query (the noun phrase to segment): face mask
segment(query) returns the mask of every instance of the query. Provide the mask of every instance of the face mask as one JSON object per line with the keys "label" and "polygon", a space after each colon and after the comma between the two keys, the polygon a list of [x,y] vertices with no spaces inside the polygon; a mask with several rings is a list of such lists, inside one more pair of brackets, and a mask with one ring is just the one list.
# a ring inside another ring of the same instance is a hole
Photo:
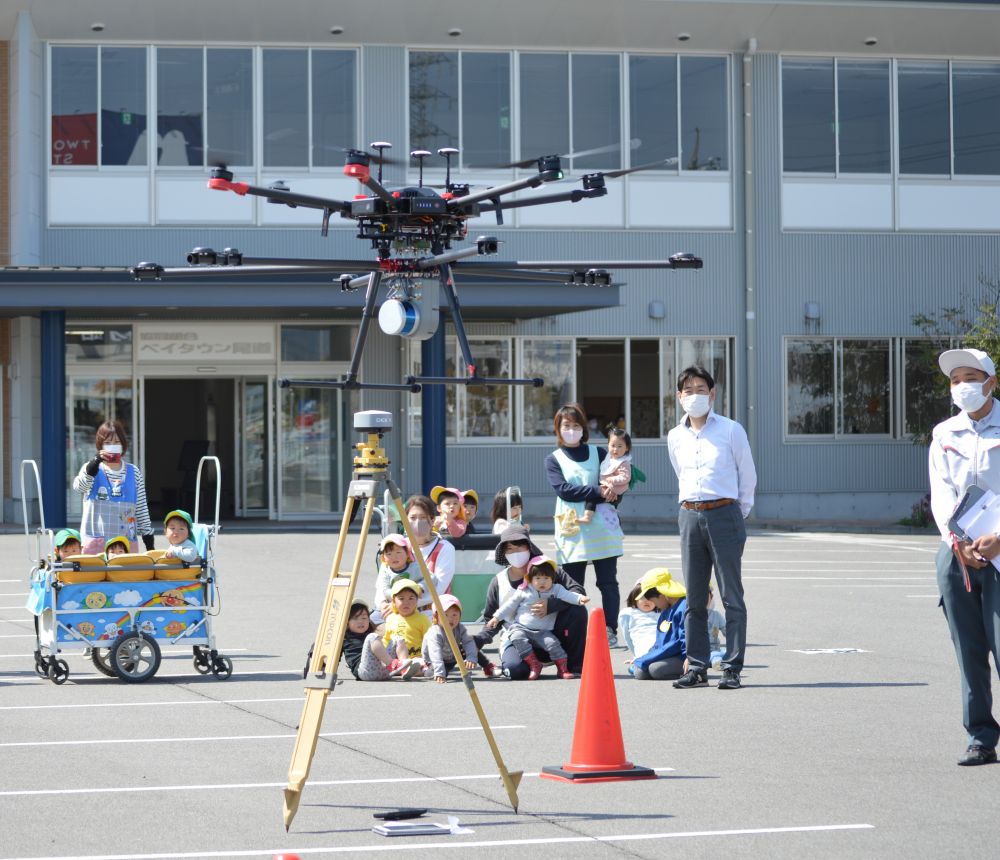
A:
{"label": "face mask", "polygon": [[429,536],[431,532],[431,526],[430,522],[424,519],[418,520],[410,520],[410,525],[416,538],[425,538]]}
{"label": "face mask", "polygon": [[964,412],[975,412],[982,408],[990,398],[990,394],[983,394],[982,391],[984,383],[972,383],[964,382],[951,386],[951,395],[953,403]]}
{"label": "face mask", "polygon": [[102,448],[103,452],[113,455],[121,455],[123,452],[123,445],[116,443],[105,444]]}
{"label": "face mask", "polygon": [[566,444],[573,445],[579,443],[582,438],[582,430],[578,429],[561,430],[561,437]]}
{"label": "face mask", "polygon": [[682,395],[679,399],[680,404],[685,413],[692,417],[701,417],[707,415],[711,406],[709,394],[690,394],[688,395]]}
{"label": "face mask", "polygon": [[527,564],[531,556],[529,551],[518,551],[516,552],[511,552],[506,554],[506,560],[511,567],[520,568]]}

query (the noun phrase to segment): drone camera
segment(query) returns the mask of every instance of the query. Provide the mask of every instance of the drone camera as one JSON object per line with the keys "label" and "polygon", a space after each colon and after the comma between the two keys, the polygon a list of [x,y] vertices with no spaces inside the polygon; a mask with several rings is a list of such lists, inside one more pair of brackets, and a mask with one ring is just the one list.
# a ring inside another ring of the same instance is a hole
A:
{"label": "drone camera", "polygon": [[218,167],[211,169],[210,178],[223,180],[231,183],[234,178],[234,174],[230,171],[223,167]]}
{"label": "drone camera", "polygon": [[218,256],[213,249],[205,247],[195,247],[187,256],[187,261],[189,265],[215,265],[218,260]]}
{"label": "drone camera", "polygon": [[559,180],[563,178],[564,174],[561,168],[561,158],[557,155],[552,155],[539,158],[537,163],[538,167],[538,171],[542,180],[546,182]]}
{"label": "drone camera", "polygon": [[353,429],[358,432],[383,434],[392,430],[393,422],[392,413],[376,410],[367,410],[353,414]]}
{"label": "drone camera", "polygon": [[241,251],[235,248],[225,248],[220,257],[220,261],[223,265],[236,266],[242,265],[243,260],[243,256]]}
{"label": "drone camera", "polygon": [[481,236],[476,239],[478,255],[492,255],[498,253],[499,240],[495,237],[487,236]]}
{"label": "drone camera", "polygon": [[606,186],[604,174],[600,173],[594,173],[592,174],[587,174],[582,177],[582,182],[584,190],[590,190],[598,188],[605,188]]}
{"label": "drone camera", "polygon": [[703,268],[703,260],[692,253],[688,252],[680,252],[671,256],[669,260],[673,269],[698,269]]}
{"label": "drone camera", "polygon": [[159,280],[163,273],[164,267],[158,264],[149,262],[141,262],[130,270],[134,280]]}

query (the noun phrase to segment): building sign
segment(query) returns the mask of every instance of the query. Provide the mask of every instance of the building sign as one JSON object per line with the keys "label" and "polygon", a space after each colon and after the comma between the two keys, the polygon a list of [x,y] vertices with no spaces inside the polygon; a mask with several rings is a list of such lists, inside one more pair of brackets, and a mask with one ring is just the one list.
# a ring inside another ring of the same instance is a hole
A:
{"label": "building sign", "polygon": [[275,345],[275,326],[267,324],[158,323],[147,323],[136,326],[135,348],[137,361],[141,363],[186,363],[201,364],[274,362],[276,354]]}

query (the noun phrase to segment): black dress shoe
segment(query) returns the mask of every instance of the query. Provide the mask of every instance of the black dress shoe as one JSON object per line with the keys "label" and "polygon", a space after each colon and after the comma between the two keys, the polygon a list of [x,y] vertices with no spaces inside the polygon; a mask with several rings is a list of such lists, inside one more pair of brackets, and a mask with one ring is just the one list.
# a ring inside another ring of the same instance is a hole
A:
{"label": "black dress shoe", "polygon": [[723,676],[718,685],[718,689],[737,689],[741,688],[741,680],[739,671],[731,668],[726,668],[723,672]]}
{"label": "black dress shoe", "polygon": [[975,766],[988,764],[997,762],[997,754],[995,748],[988,748],[978,744],[972,744],[967,749],[963,756],[958,760],[957,764],[961,766]]}
{"label": "black dress shoe", "polygon": [[674,682],[672,687],[681,689],[690,688],[708,685],[708,680],[707,673],[701,670],[695,669],[690,669]]}

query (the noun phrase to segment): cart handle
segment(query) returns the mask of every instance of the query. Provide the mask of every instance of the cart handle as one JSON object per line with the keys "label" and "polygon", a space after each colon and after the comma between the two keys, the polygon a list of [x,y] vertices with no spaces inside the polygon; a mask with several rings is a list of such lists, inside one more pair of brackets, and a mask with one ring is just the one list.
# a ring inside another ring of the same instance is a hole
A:
{"label": "cart handle", "polygon": [[221,467],[218,457],[207,455],[201,457],[198,466],[196,478],[195,503],[194,518],[195,522],[200,522],[199,514],[200,502],[200,493],[202,473],[202,469],[206,462],[212,462],[215,470],[216,487],[215,500],[214,523],[215,528],[218,529],[221,497]]}
{"label": "cart handle", "polygon": [[[24,459],[20,465],[20,476],[22,511],[25,533],[28,549],[28,558],[33,562],[49,553],[41,553],[40,534],[48,534],[45,524],[44,508],[39,469],[36,461],[32,459]],[[30,466],[34,476],[36,494],[40,515],[40,528],[35,535],[35,554],[32,553],[30,526],[31,522],[28,514],[27,495],[25,483],[26,467]],[[50,544],[53,542],[50,535]]]}

